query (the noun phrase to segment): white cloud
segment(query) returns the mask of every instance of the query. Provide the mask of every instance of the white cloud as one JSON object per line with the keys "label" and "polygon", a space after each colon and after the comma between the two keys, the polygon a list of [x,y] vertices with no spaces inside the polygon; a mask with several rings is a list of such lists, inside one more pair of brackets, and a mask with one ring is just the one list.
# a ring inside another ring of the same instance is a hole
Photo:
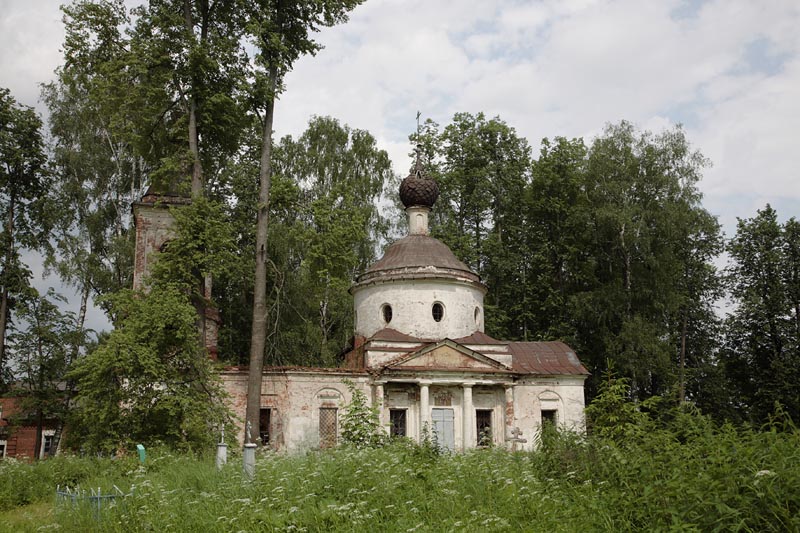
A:
{"label": "white cloud", "polygon": [[60,61],[60,47],[64,34],[58,0],[38,0],[34,2],[27,0],[3,0],[0,12],[0,74],[0,87],[7,87],[19,102],[31,106],[37,106],[39,95],[38,84],[52,79],[54,70]]}

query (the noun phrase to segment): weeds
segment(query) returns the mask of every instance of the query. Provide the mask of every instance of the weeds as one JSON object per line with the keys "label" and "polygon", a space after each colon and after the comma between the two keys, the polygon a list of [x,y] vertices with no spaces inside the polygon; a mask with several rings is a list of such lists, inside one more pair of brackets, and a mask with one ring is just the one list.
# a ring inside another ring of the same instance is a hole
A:
{"label": "weeds", "polygon": [[[666,427],[618,439],[555,433],[544,436],[536,452],[511,453],[494,447],[461,454],[440,454],[436,446],[422,446],[400,440],[375,449],[342,448],[299,456],[260,455],[254,480],[245,481],[239,460],[232,459],[222,471],[215,470],[213,459],[153,451],[145,469],[132,462],[103,459],[58,458],[37,464],[3,463],[0,469],[1,502],[13,496],[15,507],[34,501],[50,501],[58,479],[80,478],[82,486],[104,486],[112,481],[123,489],[135,488],[124,503],[103,510],[99,519],[80,508],[62,507],[49,514],[38,507],[31,522],[23,522],[18,512],[0,513],[0,521],[14,513],[15,530],[30,531],[50,527],[65,531],[380,531],[673,531],[798,531],[800,522],[800,435],[793,425],[761,431],[714,425],[694,412],[676,413]],[[20,490],[28,497],[14,496],[16,487],[34,486]]]}

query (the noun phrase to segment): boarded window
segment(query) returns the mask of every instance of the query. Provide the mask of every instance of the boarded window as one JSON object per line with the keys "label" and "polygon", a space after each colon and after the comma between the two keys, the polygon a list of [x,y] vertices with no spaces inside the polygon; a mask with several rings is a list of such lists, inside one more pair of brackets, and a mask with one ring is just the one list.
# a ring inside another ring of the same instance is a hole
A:
{"label": "boarded window", "polygon": [[259,433],[260,439],[263,446],[269,445],[271,441],[271,434],[270,430],[271,426],[271,409],[267,408],[260,409]]}
{"label": "boarded window", "polygon": [[476,424],[477,446],[489,446],[492,442],[492,410],[484,410],[480,409],[476,411]]}
{"label": "boarded window", "polygon": [[396,437],[402,437],[407,435],[406,422],[406,415],[407,411],[404,409],[390,409],[391,436]]}
{"label": "boarded window", "polygon": [[337,408],[332,408],[325,407],[320,408],[319,419],[319,425],[320,447],[325,448],[335,446],[337,442]]}

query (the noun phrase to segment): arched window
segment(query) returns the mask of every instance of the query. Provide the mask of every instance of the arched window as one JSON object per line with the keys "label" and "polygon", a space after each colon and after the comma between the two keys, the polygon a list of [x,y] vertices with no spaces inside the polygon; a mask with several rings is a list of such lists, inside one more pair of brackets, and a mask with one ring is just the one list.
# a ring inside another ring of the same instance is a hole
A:
{"label": "arched window", "polygon": [[444,308],[442,304],[437,302],[432,305],[432,314],[433,318],[436,322],[440,322],[444,315]]}
{"label": "arched window", "polygon": [[382,307],[382,314],[384,322],[387,324],[391,322],[393,315],[392,311],[392,307],[388,304],[384,304]]}

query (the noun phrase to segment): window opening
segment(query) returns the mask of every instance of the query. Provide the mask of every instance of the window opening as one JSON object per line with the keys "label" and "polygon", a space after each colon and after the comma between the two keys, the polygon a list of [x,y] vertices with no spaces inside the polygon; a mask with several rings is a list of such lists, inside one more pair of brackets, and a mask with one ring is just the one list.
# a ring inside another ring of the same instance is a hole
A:
{"label": "window opening", "polygon": [[541,412],[542,424],[550,424],[554,426],[557,424],[557,410],[547,410],[543,409]]}
{"label": "window opening", "polygon": [[479,325],[480,323],[480,308],[478,307],[476,307],[474,313],[474,318],[476,325]]}
{"label": "window opening", "polygon": [[337,408],[330,408],[325,407],[320,408],[319,419],[320,448],[327,448],[335,446],[337,442]]}
{"label": "window opening", "polygon": [[53,449],[54,437],[52,434],[43,436],[44,441],[43,442],[43,446],[42,457],[48,457],[52,455]]}
{"label": "window opening", "polygon": [[391,322],[393,315],[391,306],[387,304],[385,304],[382,308],[383,319],[387,324]]}
{"label": "window opening", "polygon": [[433,318],[436,322],[440,322],[442,320],[444,313],[444,309],[441,303],[437,303],[439,302],[433,304],[432,310],[432,314]]}
{"label": "window opening", "polygon": [[265,446],[270,444],[271,438],[270,430],[271,426],[271,409],[267,408],[260,409],[259,431],[259,435],[261,442],[261,444]]}
{"label": "window opening", "polygon": [[390,435],[393,437],[403,437],[407,435],[406,417],[407,409],[390,409]]}
{"label": "window opening", "polygon": [[476,411],[476,424],[477,446],[489,446],[492,442],[492,410],[484,410],[480,409]]}
{"label": "window opening", "polygon": [[0,440],[0,459],[4,458],[6,454],[6,441],[4,440]]}

